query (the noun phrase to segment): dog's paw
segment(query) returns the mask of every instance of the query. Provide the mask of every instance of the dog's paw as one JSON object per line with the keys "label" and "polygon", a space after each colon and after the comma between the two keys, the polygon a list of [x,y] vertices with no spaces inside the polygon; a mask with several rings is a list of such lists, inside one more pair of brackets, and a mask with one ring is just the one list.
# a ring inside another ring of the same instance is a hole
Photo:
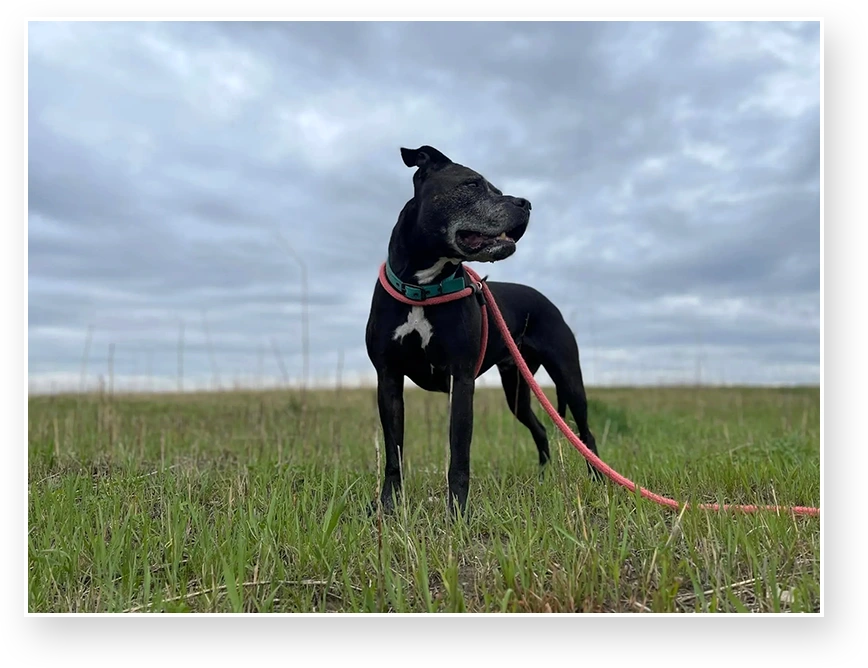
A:
{"label": "dog's paw", "polygon": [[390,498],[387,502],[381,502],[377,499],[373,499],[368,506],[368,517],[376,517],[381,506],[382,509],[382,514],[385,516],[394,514],[394,504]]}
{"label": "dog's paw", "polygon": [[448,513],[447,513],[449,521],[454,521],[460,519],[465,523],[469,522],[472,514],[469,505],[466,500],[462,503],[453,498],[450,503]]}
{"label": "dog's paw", "polygon": [[597,482],[601,482],[605,480],[605,476],[601,472],[588,462],[587,465],[590,475],[593,480]]}

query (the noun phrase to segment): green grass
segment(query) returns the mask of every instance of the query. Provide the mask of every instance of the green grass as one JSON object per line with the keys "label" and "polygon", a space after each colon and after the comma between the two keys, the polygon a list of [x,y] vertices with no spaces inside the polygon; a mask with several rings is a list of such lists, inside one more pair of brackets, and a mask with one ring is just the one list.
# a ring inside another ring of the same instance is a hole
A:
{"label": "green grass", "polygon": [[[415,391],[406,392],[405,494],[395,516],[369,519],[365,507],[377,493],[376,441],[381,441],[374,389],[338,392],[240,392],[174,396],[32,397],[29,402],[29,611],[34,612],[428,612],[680,612],[818,612],[820,605],[819,519],[767,513],[748,515],[687,510],[680,516],[608,483],[591,482],[581,457],[544,417],[552,443],[553,462],[540,482],[531,435],[508,413],[500,390],[477,390],[468,521],[450,521],[446,511],[447,397]],[[687,501],[819,505],[819,389],[591,389],[591,421],[603,459],[618,471],[654,491]]]}

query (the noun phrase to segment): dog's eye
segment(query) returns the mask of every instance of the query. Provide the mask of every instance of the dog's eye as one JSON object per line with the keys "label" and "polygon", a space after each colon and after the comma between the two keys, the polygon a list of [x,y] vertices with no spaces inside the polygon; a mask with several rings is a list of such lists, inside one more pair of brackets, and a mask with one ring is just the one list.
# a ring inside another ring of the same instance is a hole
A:
{"label": "dog's eye", "polygon": [[481,182],[477,179],[473,179],[473,180],[466,181],[463,185],[466,187],[473,188],[477,188],[481,186]]}

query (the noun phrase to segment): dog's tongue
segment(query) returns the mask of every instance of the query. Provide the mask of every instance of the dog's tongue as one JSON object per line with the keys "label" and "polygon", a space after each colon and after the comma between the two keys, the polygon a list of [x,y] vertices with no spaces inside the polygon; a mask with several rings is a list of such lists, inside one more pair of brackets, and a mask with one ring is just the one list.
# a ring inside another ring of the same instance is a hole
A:
{"label": "dog's tongue", "polygon": [[479,233],[472,232],[462,235],[463,242],[473,248],[478,248],[497,240],[506,240],[510,241],[513,240],[504,233],[496,237],[484,235]]}
{"label": "dog's tongue", "polygon": [[484,245],[489,238],[481,234],[475,233],[470,233],[465,236],[464,240],[466,244],[474,248]]}

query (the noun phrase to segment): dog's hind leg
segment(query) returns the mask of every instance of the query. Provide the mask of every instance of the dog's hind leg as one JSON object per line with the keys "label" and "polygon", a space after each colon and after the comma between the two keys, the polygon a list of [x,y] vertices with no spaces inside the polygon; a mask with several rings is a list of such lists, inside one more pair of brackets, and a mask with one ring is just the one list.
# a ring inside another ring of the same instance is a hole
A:
{"label": "dog's hind leg", "polygon": [[[513,363],[498,365],[502,384],[510,410],[516,417],[530,432],[538,450],[540,467],[546,465],[550,459],[549,445],[545,429],[536,416],[531,408],[530,389],[526,381],[522,378],[518,369]],[[539,367],[539,363],[529,364],[529,368],[533,374]]]}
{"label": "dog's hind leg", "polygon": [[[578,428],[578,435],[581,440],[594,454],[598,454],[595,439],[590,429],[588,421],[588,404],[578,357],[578,351],[575,342],[570,332],[571,346],[557,346],[558,355],[551,353],[547,350],[539,352],[543,366],[556,385],[558,400],[558,412],[563,418],[565,414],[565,405],[569,407]],[[598,479],[603,476],[588,462],[589,471]]]}

